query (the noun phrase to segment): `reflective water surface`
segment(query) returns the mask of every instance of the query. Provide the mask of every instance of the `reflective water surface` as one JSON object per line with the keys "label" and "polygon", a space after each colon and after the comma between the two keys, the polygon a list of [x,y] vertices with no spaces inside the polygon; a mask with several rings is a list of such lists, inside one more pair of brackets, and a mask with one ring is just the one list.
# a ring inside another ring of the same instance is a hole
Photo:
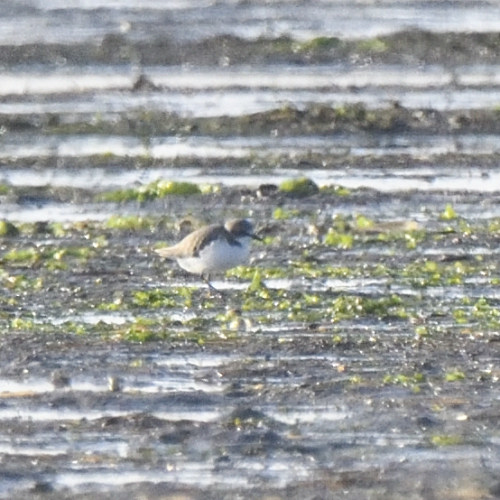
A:
{"label": "reflective water surface", "polygon": [[[38,498],[267,498],[488,499],[498,497],[500,457],[498,429],[500,344],[498,246],[500,226],[498,113],[500,73],[494,34],[500,25],[500,14],[496,2],[358,1],[354,2],[236,1],[82,1],[26,1],[0,4],[0,42],[3,47],[0,86],[0,279],[3,291],[0,301],[0,498]],[[213,277],[211,293],[205,282],[154,256],[154,247],[175,242],[191,228],[237,216],[252,218],[265,241],[253,246],[250,266]],[[197,184],[202,193],[135,199],[133,195],[159,179]],[[316,185],[311,193],[287,193],[281,183],[305,176]],[[249,55],[242,65],[230,59],[233,44]],[[170,65],[140,60],[149,50],[153,59],[167,52]],[[400,50],[391,51],[389,36],[402,32]],[[129,202],[105,197],[116,190],[126,190]],[[460,36],[450,47],[452,31],[478,46],[464,47]],[[356,44],[349,51],[334,38]]]}

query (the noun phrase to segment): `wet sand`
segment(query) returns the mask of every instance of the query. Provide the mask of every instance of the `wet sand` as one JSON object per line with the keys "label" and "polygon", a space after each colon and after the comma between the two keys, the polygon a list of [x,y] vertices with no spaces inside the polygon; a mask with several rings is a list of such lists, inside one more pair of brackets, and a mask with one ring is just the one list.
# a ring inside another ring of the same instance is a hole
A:
{"label": "wet sand", "polygon": [[[360,4],[338,20],[339,6],[330,1],[322,12],[299,5],[209,2],[194,8],[181,1],[169,12],[152,0],[140,10],[125,2],[119,8],[94,2],[72,10],[54,0],[44,6],[4,3],[0,28],[16,17],[23,26],[38,24],[40,31],[0,32],[5,79],[0,84],[0,260],[2,341],[0,351],[0,498],[334,499],[339,498],[491,499],[499,497],[499,276],[500,192],[498,181],[498,37],[494,5],[460,3],[455,10],[444,4]],[[252,218],[265,242],[253,245],[251,263],[214,279],[220,293],[210,293],[202,281],[154,255],[155,246],[172,243],[197,226],[238,216]]]}

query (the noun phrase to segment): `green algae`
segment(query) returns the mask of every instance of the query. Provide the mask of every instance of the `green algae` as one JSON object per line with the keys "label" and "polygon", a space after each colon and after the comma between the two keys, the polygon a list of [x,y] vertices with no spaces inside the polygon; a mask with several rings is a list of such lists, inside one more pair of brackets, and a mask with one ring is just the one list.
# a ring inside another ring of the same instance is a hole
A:
{"label": "green algae", "polygon": [[[445,242],[457,234],[463,236],[495,233],[500,225],[492,221],[471,223],[462,217],[443,221],[447,227],[435,221],[431,231],[411,221],[379,221],[369,213],[339,214],[326,218],[310,208],[298,210],[289,200],[286,206],[275,207],[269,210],[274,220],[291,220],[283,226],[291,226],[295,219],[304,220],[318,232],[305,234],[301,228],[301,249],[284,265],[264,265],[269,261],[267,255],[256,266],[239,266],[227,272],[226,277],[247,281],[248,288],[225,295],[206,294],[205,287],[190,286],[161,289],[134,289],[115,299],[104,298],[95,302],[74,300],[76,304],[109,311],[124,310],[155,321],[150,324],[129,324],[121,329],[115,326],[85,327],[86,333],[97,332],[134,340],[187,339],[200,344],[211,338],[228,338],[241,331],[266,329],[266,325],[277,322],[296,325],[331,325],[333,338],[335,325],[344,322],[402,321],[415,342],[427,343],[448,331],[433,322],[420,322],[418,308],[427,306],[420,295],[410,301],[405,296],[391,293],[392,285],[415,288],[461,286],[478,277],[489,277],[494,284],[496,268],[489,259],[482,256],[435,260],[419,257],[417,252],[407,252],[402,267],[392,266],[394,255],[402,248],[413,250],[422,245]],[[105,229],[153,232],[162,220],[154,216],[115,216],[102,223],[80,223],[48,226],[48,231],[40,233],[35,227],[20,226],[24,237],[44,238],[55,233],[63,240],[76,235],[88,241],[88,246],[61,247],[42,244],[31,247],[7,247],[1,259],[5,269],[1,280],[10,294],[2,303],[18,304],[20,299],[12,292],[39,293],[46,287],[54,286],[49,273],[30,281],[18,273],[21,268],[36,268],[71,273],[75,265],[83,266],[106,252],[112,241],[99,231]],[[428,314],[454,322],[453,331],[466,333],[471,325],[479,325],[478,332],[490,331],[500,323],[497,307],[490,301],[474,300],[469,303],[456,304],[436,303]],[[380,277],[381,295],[337,294],[335,290],[320,284],[320,290],[314,290],[317,279],[331,278],[348,281],[353,278],[371,279]],[[376,262],[355,257],[357,252],[386,246],[388,259]],[[291,289],[270,288],[266,284],[266,280],[292,279]],[[271,255],[283,244],[280,237],[270,236],[264,252]],[[169,321],[169,316],[180,318],[187,310],[196,311],[196,318]],[[345,252],[343,258],[331,260],[337,249],[349,250],[356,247],[356,252]],[[106,280],[98,276],[92,282],[101,284]],[[164,316],[160,323],[155,318],[159,313]],[[55,332],[57,327],[43,326]],[[223,306],[228,312],[220,312]],[[29,321],[23,327],[29,329]],[[325,249],[330,254],[324,257]]]}
{"label": "green algae", "polygon": [[226,276],[240,279],[246,281],[251,281],[257,272],[262,279],[288,279],[301,278],[313,280],[320,278],[349,279],[363,277],[390,277],[394,276],[394,270],[383,263],[363,263],[359,265],[337,265],[322,261],[318,262],[305,256],[303,260],[293,260],[289,262],[287,266],[273,267],[259,265],[258,270],[253,266],[238,266],[227,271]]}
{"label": "green algae", "polygon": [[343,43],[338,37],[331,37],[322,36],[307,40],[301,43],[297,43],[294,47],[296,51],[307,52],[329,51],[329,50],[337,48]]}
{"label": "green algae", "polygon": [[153,290],[149,291],[136,291],[133,295],[132,304],[137,307],[168,308],[177,307],[177,302],[176,297],[171,295],[171,294],[161,290]]}
{"label": "green algae", "polygon": [[466,377],[465,373],[462,371],[457,369],[452,371],[447,372],[444,376],[444,380],[447,382],[452,382],[463,381]]}
{"label": "green algae", "polygon": [[24,274],[12,274],[8,273],[5,269],[0,269],[0,281],[3,287],[7,289],[20,291],[21,290],[33,290],[37,291],[42,289],[44,285],[44,281],[42,277],[29,277]]}
{"label": "green algae", "polygon": [[400,276],[408,280],[411,285],[416,288],[423,288],[431,286],[448,286],[461,285],[467,277],[477,275],[482,270],[475,262],[469,263],[470,262],[457,261],[449,263],[439,262],[433,260],[421,259],[407,265],[401,270]]}
{"label": "green algae", "polygon": [[299,198],[311,196],[319,193],[319,189],[315,182],[310,179],[306,177],[301,177],[301,178],[285,180],[279,186],[279,190],[284,193],[291,197]]}
{"label": "green algae", "polygon": [[155,320],[148,318],[138,317],[122,331],[122,337],[127,340],[135,342],[143,342],[155,340],[159,339],[159,333],[155,327],[157,326],[157,322]]}
{"label": "green algae", "polygon": [[356,229],[361,230],[366,230],[373,229],[375,225],[375,224],[374,220],[366,216],[361,214],[357,214],[355,217],[355,225]]}
{"label": "green algae", "polygon": [[103,193],[98,196],[98,200],[102,201],[119,203],[133,201],[143,202],[165,197],[171,195],[188,196],[201,194],[200,186],[187,182],[180,182],[165,180],[158,180],[138,188],[134,188],[122,189]]}
{"label": "green algae", "polygon": [[442,434],[438,435],[433,435],[430,439],[430,443],[436,447],[456,446],[459,445],[464,444],[464,437],[457,435]]}
{"label": "green algae", "polygon": [[458,216],[452,204],[448,203],[443,211],[440,215],[440,219],[446,221],[453,220],[457,219]]}
{"label": "green algae", "polygon": [[56,246],[42,246],[38,247],[26,247],[12,248],[4,253],[0,258],[0,263],[16,268],[32,268],[33,266],[40,267],[53,271],[64,270],[68,269],[70,264],[75,264],[84,265],[94,254],[94,249],[87,247],[66,247],[60,248]]}
{"label": "green algae", "polygon": [[354,241],[354,235],[351,233],[340,232],[333,228],[329,228],[326,234],[323,239],[323,242],[325,245],[332,246],[342,249],[349,249],[353,247]]}
{"label": "green algae", "polygon": [[495,234],[500,232],[500,218],[496,217],[491,219],[487,222],[487,227],[486,229],[488,233],[492,233]]}
{"label": "green algae", "polygon": [[255,270],[252,277],[252,280],[246,291],[248,295],[248,293],[253,293],[260,292],[267,289],[266,285],[265,285],[263,280],[262,271],[258,270]]}
{"label": "green algae", "polygon": [[66,321],[61,324],[61,329],[64,333],[68,334],[81,335],[86,335],[89,331],[89,326],[85,324],[78,323],[74,321]]}
{"label": "green algae", "polygon": [[[308,260],[303,260],[299,261],[290,261],[290,273],[289,277],[298,277],[311,279],[324,278],[335,278],[346,279],[363,276],[370,274],[370,270],[373,267],[367,265],[362,267],[356,266],[337,265],[325,263],[318,264],[318,263]],[[383,271],[382,268],[384,268],[383,264],[377,264],[373,270],[373,273],[377,273],[377,275],[387,274],[387,271]]]}
{"label": "green algae", "polygon": [[399,374],[391,374],[385,375],[383,379],[383,383],[387,385],[399,385],[410,388],[415,392],[419,391],[422,384],[426,383],[426,379],[425,375],[421,373],[417,373],[409,374],[397,373]]}
{"label": "green algae", "polygon": [[327,229],[323,237],[323,243],[328,246],[332,246],[344,249],[349,249],[356,245],[370,245],[387,244],[395,247],[402,244],[408,249],[414,249],[420,244],[425,241],[428,236],[427,232],[412,221],[379,222],[363,214],[356,214],[353,216],[348,216],[340,214],[336,214],[333,218],[331,224]]}
{"label": "green algae", "polygon": [[273,216],[272,214],[273,219],[278,220],[285,220],[295,218],[299,215],[299,211],[295,209],[287,209],[283,207],[276,207],[273,212]]}
{"label": "green algae", "polygon": [[389,46],[388,41],[381,38],[374,38],[370,39],[366,39],[362,40],[357,43],[357,49],[364,53],[369,53],[382,54],[389,50]]}
{"label": "green algae", "polygon": [[427,337],[429,334],[429,328],[425,325],[419,325],[415,327],[415,334],[416,336],[421,338],[423,337]]}
{"label": "green algae", "polygon": [[393,318],[406,319],[408,316],[403,300],[397,294],[378,298],[373,298],[356,295],[343,295],[336,298],[328,304],[326,310],[333,321],[339,321],[367,316],[373,316],[377,318]]}
{"label": "green algae", "polygon": [[457,324],[461,325],[466,324],[478,324],[482,329],[491,330],[495,330],[500,329],[500,309],[491,303],[491,300],[489,300],[484,297],[481,297],[474,302],[467,298],[462,301],[466,307],[457,307],[453,309],[452,314],[453,318]]}
{"label": "green algae", "polygon": [[344,197],[346,197],[350,195],[352,191],[349,189],[343,186],[339,185],[330,185],[326,186],[322,186],[319,191],[323,194],[327,194],[335,196]]}
{"label": "green algae", "polygon": [[35,248],[32,247],[28,248],[11,249],[2,256],[2,260],[6,262],[13,263],[24,263],[33,264],[38,261],[41,257],[41,252]]}
{"label": "green algae", "polygon": [[227,271],[225,276],[232,277],[247,281],[250,280],[255,280],[257,275],[259,280],[268,279],[285,278],[290,276],[290,275],[286,268],[280,267],[265,267],[261,266],[257,269],[252,266],[244,266],[240,265]]}
{"label": "green algae", "polygon": [[[422,109],[418,110],[408,109],[398,104],[372,109],[360,103],[348,103],[336,106],[315,103],[300,109],[288,104],[270,110],[239,116],[197,117],[184,117],[165,111],[144,111],[130,110],[108,119],[82,122],[78,116],[72,117],[72,122],[54,126],[42,122],[37,114],[33,115],[32,128],[47,134],[69,135],[80,134],[121,135],[139,139],[142,145],[142,153],[130,159],[109,151],[89,157],[91,164],[98,166],[130,162],[135,165],[153,166],[159,161],[150,154],[151,139],[162,135],[189,136],[193,133],[217,137],[242,136],[256,136],[276,133],[290,135],[306,135],[345,132],[356,130],[377,131],[409,131],[433,133],[480,132],[497,128],[498,113],[493,110],[469,111],[468,118],[464,121],[463,110],[442,111]],[[248,164],[264,167],[286,161],[284,155],[270,154],[264,160],[260,154],[251,151],[244,161]],[[384,41],[379,40],[362,45],[361,57],[380,57],[384,52]],[[336,50],[323,50],[295,52],[309,58],[321,57]],[[323,167],[325,163],[338,162],[341,157],[331,159],[323,154],[323,159],[317,164]],[[171,161],[175,164],[181,164],[192,159],[177,158]],[[308,153],[306,157],[308,162],[317,155]],[[195,160],[206,164],[210,159]],[[9,192],[15,192],[15,188],[9,188]]]}
{"label": "green algae", "polygon": [[27,331],[33,330],[33,329],[35,325],[34,320],[30,318],[16,317],[18,318],[13,318],[10,322],[10,328],[14,330],[29,330]]}
{"label": "green algae", "polygon": [[59,222],[54,222],[49,224],[49,227],[50,231],[55,237],[60,238],[67,236],[70,231],[67,225],[64,224]]}
{"label": "green algae", "polygon": [[[228,338],[237,332],[260,328],[276,321],[297,324],[330,324],[367,319],[371,321],[382,319],[412,321],[418,316],[415,311],[419,303],[388,292],[378,297],[353,294],[336,295],[331,288],[323,291],[276,289],[268,288],[264,280],[298,278],[310,280],[321,278],[345,279],[378,277],[387,279],[389,283],[409,284],[414,287],[462,285],[467,278],[494,271],[489,263],[482,264],[482,258],[446,262],[420,258],[399,269],[382,262],[372,263],[361,262],[348,265],[333,265],[314,258],[318,245],[303,249],[301,258],[289,262],[289,266],[240,266],[227,272],[225,276],[250,281],[246,290],[235,292],[223,299],[229,309],[241,310],[243,315],[232,312],[220,313],[221,299],[214,295],[206,297],[199,288],[190,286],[161,289],[141,289],[111,301],[102,301],[94,306],[107,311],[136,310],[147,318],[156,311],[165,311],[164,322],[145,325],[140,322],[121,329],[107,326],[85,328],[87,332],[97,331],[137,341],[184,338],[199,344],[214,336],[214,328],[221,339]],[[93,244],[97,237],[90,231],[92,244],[87,247],[66,247],[46,246],[12,249],[3,254],[4,265],[19,267],[40,266],[50,270],[67,270],[75,262],[84,263],[95,257],[98,248],[106,248],[109,242]],[[350,235],[353,242],[366,245],[390,244],[404,240],[406,224],[387,227],[370,217],[359,213],[352,216],[338,215],[332,219],[330,234]],[[478,323],[484,329],[489,329],[498,324],[498,311],[493,304],[479,300],[456,308],[434,309],[434,313],[453,319],[457,325]],[[103,227],[130,230],[152,230],[157,218],[123,217],[114,216]],[[46,277],[31,282],[16,274],[5,272],[3,280],[7,289],[39,292],[45,285]],[[172,334],[172,324],[168,321],[169,311],[181,312],[194,307],[199,311],[198,317],[180,321],[181,331]],[[444,331],[433,325],[424,324],[409,328],[422,342]],[[386,240],[378,240],[380,234],[392,236]],[[26,329],[30,329],[30,323],[19,323]],[[428,235],[426,231],[422,241],[427,241]],[[82,228],[86,236],[90,229]]]}
{"label": "green algae", "polygon": [[167,315],[160,317],[152,317],[146,314],[141,314],[125,324],[108,326],[107,336],[110,336],[131,342],[149,342],[168,341],[175,342],[180,341],[191,342],[198,345],[202,345],[206,342],[214,338],[220,338],[218,334],[213,331],[213,322],[210,322],[210,328],[207,328],[207,320],[199,324],[186,321],[181,324],[177,321],[172,321]]}
{"label": "green algae", "polygon": [[[5,67],[17,64],[22,61],[26,64],[52,64],[56,61],[77,61],[84,66],[107,65],[129,65],[139,61],[146,67],[191,67],[220,65],[222,60],[234,65],[251,64],[257,67],[264,64],[306,64],[318,60],[336,64],[357,61],[360,57],[368,55],[377,56],[377,61],[386,64],[402,64],[412,60],[415,64],[465,65],[470,64],[495,64],[498,60],[498,38],[495,29],[489,33],[464,31],[438,33],[417,29],[404,29],[387,35],[373,37],[367,36],[360,39],[339,38],[334,36],[315,36],[305,39],[297,39],[284,35],[266,35],[250,39],[233,35],[222,35],[196,41],[187,38],[173,43],[169,33],[155,33],[153,38],[147,40],[130,37],[125,34],[109,34],[100,40],[83,41],[70,44],[54,42],[41,46],[37,43],[7,44],[0,60]],[[141,75],[131,87],[132,91],[156,91],[158,86],[149,81],[147,75]],[[29,126],[30,120],[24,116],[6,119],[0,124],[8,128],[15,126]],[[65,122],[53,113],[43,118],[46,125],[65,127]],[[97,122],[103,113],[96,113],[92,120]],[[137,115],[146,114],[142,109]]]}
{"label": "green algae", "polygon": [[100,310],[107,311],[119,311],[127,308],[127,305],[123,303],[123,301],[121,297],[117,298],[111,302],[102,302],[98,305],[98,309]]}
{"label": "green algae", "polygon": [[10,222],[6,220],[0,220],[0,237],[12,237],[17,236],[21,233],[17,226]]}
{"label": "green algae", "polygon": [[131,306],[143,308],[165,308],[165,309],[181,307],[190,307],[192,304],[194,289],[187,287],[174,287],[169,289],[137,290],[133,292],[132,297]]}
{"label": "green algae", "polygon": [[111,229],[134,231],[143,230],[149,230],[151,231],[155,229],[157,225],[155,219],[151,217],[147,217],[134,215],[123,216],[117,215],[112,215],[105,223],[105,227]]}
{"label": "green algae", "polygon": [[402,298],[395,294],[378,298],[374,298],[357,295],[341,295],[330,299],[325,293],[319,293],[267,288],[260,273],[256,272],[251,283],[245,292],[241,310],[248,312],[263,312],[283,315],[288,321],[311,322],[329,322],[333,323],[365,317],[378,318],[388,318],[402,320],[409,319],[408,308]]}

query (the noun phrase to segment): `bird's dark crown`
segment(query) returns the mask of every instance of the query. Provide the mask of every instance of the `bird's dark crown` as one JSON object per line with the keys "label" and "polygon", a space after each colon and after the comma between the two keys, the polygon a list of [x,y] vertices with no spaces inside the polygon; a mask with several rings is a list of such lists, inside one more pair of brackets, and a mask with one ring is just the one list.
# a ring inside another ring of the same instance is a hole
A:
{"label": "bird's dark crown", "polygon": [[253,225],[249,220],[245,219],[234,219],[226,222],[225,225],[226,230],[231,233],[235,237],[240,237],[245,236],[252,237],[254,236],[253,231]]}

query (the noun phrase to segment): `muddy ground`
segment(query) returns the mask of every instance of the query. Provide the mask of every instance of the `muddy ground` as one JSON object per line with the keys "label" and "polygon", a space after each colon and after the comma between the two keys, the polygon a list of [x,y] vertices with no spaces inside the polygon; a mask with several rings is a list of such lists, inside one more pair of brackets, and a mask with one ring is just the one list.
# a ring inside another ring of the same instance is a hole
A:
{"label": "muddy ground", "polygon": [[[412,28],[350,39],[325,30],[321,15],[294,2],[291,11],[272,4],[209,2],[195,8],[130,7],[68,8],[53,0],[45,5],[6,3],[0,9],[0,27],[17,18],[23,26],[35,24],[45,37],[4,31],[0,59],[6,74],[0,85],[0,332],[0,498],[227,499],[492,499],[500,497],[499,365],[500,351],[500,193],[498,131],[498,32],[475,32],[443,4],[431,6],[454,23],[455,30],[429,29],[428,3],[411,2],[405,17],[381,2],[373,3],[391,23],[413,16]],[[264,241],[254,244],[250,263],[214,278],[214,293],[198,278],[155,256],[155,247],[173,243],[195,227],[238,216],[251,218]],[[324,4],[326,20],[338,18],[334,2]],[[343,22],[354,26],[370,18],[367,14]],[[491,7],[484,1],[477,6],[477,16]]]}
{"label": "muddy ground", "polygon": [[[469,218],[442,212],[449,201],[457,211],[468,203],[484,212],[498,212],[498,197],[483,200],[481,196],[411,193],[384,195],[364,190],[340,196],[325,191],[298,199],[280,192],[265,198],[239,187],[223,193],[126,205],[129,213],[139,208],[146,226],[116,229],[105,223],[17,225],[20,233],[3,238],[2,359],[2,473],[5,496],[12,498],[112,498],[341,498],[494,498],[498,493],[498,289],[497,250],[499,217]],[[266,244],[255,244],[251,266],[219,282],[221,294],[210,294],[202,282],[153,257],[154,244],[178,238],[183,233],[175,225],[188,206],[193,214],[201,214],[206,205],[220,218],[247,211],[249,205]],[[404,208],[395,221],[362,222],[349,214],[389,213],[396,204]],[[352,244],[327,243],[332,217],[346,211],[345,220],[334,219],[341,234],[353,237]],[[404,212],[426,206],[424,220],[410,226]],[[290,218],[277,220],[278,208]]]}

